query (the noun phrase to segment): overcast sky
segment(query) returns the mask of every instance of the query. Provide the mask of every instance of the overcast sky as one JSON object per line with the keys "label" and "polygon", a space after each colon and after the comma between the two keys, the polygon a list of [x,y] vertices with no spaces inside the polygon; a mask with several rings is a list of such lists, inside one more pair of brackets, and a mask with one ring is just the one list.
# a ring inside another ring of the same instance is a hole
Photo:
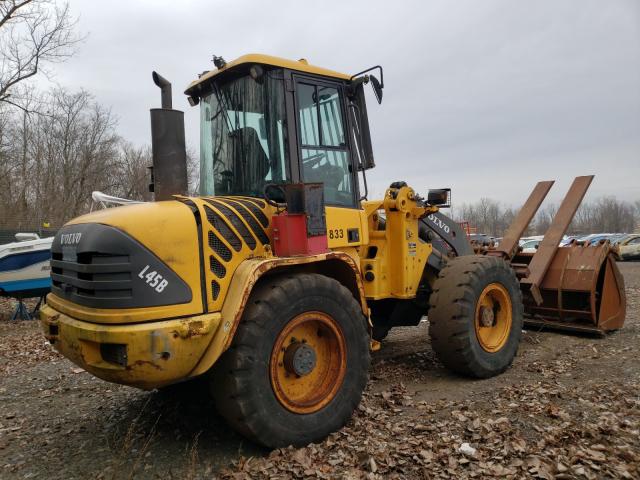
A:
{"label": "overcast sky", "polygon": [[367,98],[377,168],[367,174],[373,191],[380,196],[391,181],[405,179],[421,193],[432,187],[452,186],[454,202],[471,202],[485,195],[512,205],[522,203],[537,180],[558,179],[549,199],[561,199],[574,175],[597,174],[588,197],[610,194],[626,200],[640,199],[640,0],[434,1],[407,2],[395,1],[219,1],[155,0],[101,1],[71,0],[72,11],[80,16],[79,29],[89,35],[75,58],[55,68],[55,82],[68,88],[85,88],[117,115],[121,135],[139,145],[149,143],[149,108],[159,106],[159,92],[151,80],[151,71],[155,69],[174,84],[174,107],[185,110],[188,142],[198,151],[198,107],[190,108],[182,91],[198,73],[212,68],[211,55],[221,55],[229,61],[245,53],[264,53],[295,59],[306,57],[310,63],[351,74],[378,63],[384,67],[384,102],[378,107],[372,94]]}

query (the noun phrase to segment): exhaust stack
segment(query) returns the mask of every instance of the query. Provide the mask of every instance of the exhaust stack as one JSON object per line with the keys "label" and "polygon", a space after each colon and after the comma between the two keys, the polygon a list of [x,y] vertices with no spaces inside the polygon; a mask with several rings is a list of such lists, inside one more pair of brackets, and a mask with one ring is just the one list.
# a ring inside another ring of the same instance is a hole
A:
{"label": "exhaust stack", "polygon": [[171,83],[159,74],[153,70],[152,77],[154,82],[161,90],[161,108],[166,109],[172,109],[172,94]]}
{"label": "exhaust stack", "polygon": [[188,189],[186,161],[186,154],[184,120],[184,115],[182,111],[172,109],[172,102],[171,83],[154,71],[152,75],[153,81],[161,90],[161,108],[150,109],[151,123],[152,157],[153,161],[150,189],[153,193],[156,201],[172,199],[172,195],[186,194]]}

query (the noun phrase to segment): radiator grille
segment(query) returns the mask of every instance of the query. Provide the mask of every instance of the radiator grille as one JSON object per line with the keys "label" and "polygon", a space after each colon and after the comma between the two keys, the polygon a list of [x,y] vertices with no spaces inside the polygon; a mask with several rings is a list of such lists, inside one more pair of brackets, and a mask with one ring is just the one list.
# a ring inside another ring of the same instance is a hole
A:
{"label": "radiator grille", "polygon": [[205,292],[208,298],[208,310],[213,311],[221,307],[230,284],[231,277],[236,269],[245,259],[264,255],[270,240],[271,207],[263,201],[249,197],[221,197],[201,197],[190,200],[197,206],[201,214],[205,248],[203,261],[206,262],[203,268],[208,288]]}
{"label": "radiator grille", "polygon": [[101,309],[121,309],[183,304],[192,301],[192,291],[189,285],[180,277],[152,251],[125,232],[112,226],[96,223],[66,225],[59,230],[51,246],[51,268],[52,292],[55,296],[78,305]]}
{"label": "radiator grille", "polygon": [[214,301],[217,300],[218,297],[220,293],[220,286],[218,282],[214,280],[211,281],[212,296]]}
{"label": "radiator grille", "polygon": [[208,237],[209,245],[214,252],[225,261],[228,262],[232,259],[232,252],[213,231],[208,231]]}
{"label": "radiator grille", "polygon": [[[205,205],[204,207],[208,219],[210,223],[234,249],[239,252],[242,247],[242,242],[234,232],[230,228],[221,216],[209,207]],[[211,236],[209,236],[209,237],[211,241]]]}
{"label": "radiator grille", "polygon": [[223,278],[226,274],[226,269],[224,265],[218,260],[213,256],[210,256],[210,267],[212,272],[219,278]]}
{"label": "radiator grille", "polygon": [[264,201],[254,198],[248,198],[247,200],[260,206],[260,208],[265,208],[266,205]]}
{"label": "radiator grille", "polygon": [[267,228],[269,224],[269,220],[262,210],[256,206],[256,204],[250,201],[242,199],[233,199],[242,204],[250,210],[262,225],[263,227]]}
{"label": "radiator grille", "polygon": [[250,249],[254,250],[256,246],[256,239],[249,231],[238,215],[230,208],[220,201],[212,200],[208,200],[206,201],[215,206],[222,214],[230,220],[232,224],[241,236]]}
{"label": "radiator grille", "polygon": [[54,293],[63,298],[73,299],[79,303],[83,300],[101,299],[105,306],[124,298],[131,299],[132,295],[130,259],[128,255],[113,255],[101,253],[82,253],[72,260],[64,260],[61,252],[52,252],[51,268],[52,286]]}
{"label": "radiator grille", "polygon": [[269,243],[269,239],[264,229],[260,226],[256,220],[251,214],[248,209],[241,204],[233,200],[227,199],[222,200],[229,205],[235,207],[238,212],[247,223],[250,227],[256,237],[261,241],[263,245]]}

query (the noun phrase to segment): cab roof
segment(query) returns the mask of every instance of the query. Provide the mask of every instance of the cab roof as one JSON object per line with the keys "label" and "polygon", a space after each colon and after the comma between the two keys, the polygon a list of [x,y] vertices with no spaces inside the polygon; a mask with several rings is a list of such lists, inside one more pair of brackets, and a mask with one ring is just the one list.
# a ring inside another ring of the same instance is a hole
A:
{"label": "cab roof", "polygon": [[184,93],[188,95],[193,94],[195,87],[227,71],[244,64],[259,64],[285,68],[292,70],[319,75],[346,80],[350,80],[351,75],[338,72],[320,67],[309,65],[306,59],[301,59],[297,61],[261,54],[247,54],[227,63],[223,68],[211,70],[202,75],[188,86]]}

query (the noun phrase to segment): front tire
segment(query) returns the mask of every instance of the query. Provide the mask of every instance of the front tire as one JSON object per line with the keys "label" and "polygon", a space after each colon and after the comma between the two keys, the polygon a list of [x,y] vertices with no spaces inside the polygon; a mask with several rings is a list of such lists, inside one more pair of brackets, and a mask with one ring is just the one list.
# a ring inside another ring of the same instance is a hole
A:
{"label": "front tire", "polygon": [[519,283],[514,271],[504,260],[494,257],[472,255],[455,258],[449,261],[434,283],[434,291],[431,297],[429,315],[429,331],[434,351],[445,366],[455,372],[475,378],[487,378],[502,373],[510,366],[517,352],[520,340],[523,322],[523,304]]}
{"label": "front tire", "polygon": [[214,368],[211,386],[217,409],[230,425],[245,436],[267,447],[302,446],[322,439],[345,424],[359,403],[367,381],[370,358],[367,325],[360,306],[349,290],[333,279],[317,274],[300,274],[273,278],[258,286],[250,298],[230,348],[223,355]]}

